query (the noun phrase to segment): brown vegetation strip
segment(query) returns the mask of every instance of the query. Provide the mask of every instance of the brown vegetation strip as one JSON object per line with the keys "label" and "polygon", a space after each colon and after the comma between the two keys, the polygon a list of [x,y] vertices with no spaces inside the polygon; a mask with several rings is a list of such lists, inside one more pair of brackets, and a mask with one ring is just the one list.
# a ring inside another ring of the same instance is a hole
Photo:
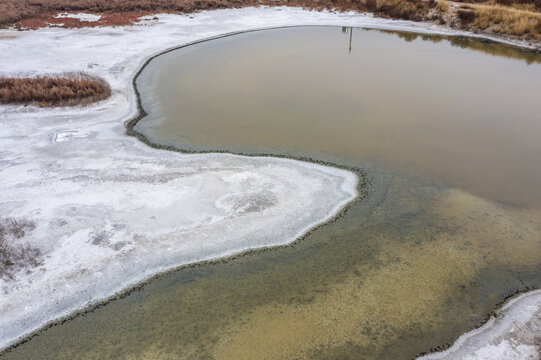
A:
{"label": "brown vegetation strip", "polygon": [[64,74],[60,77],[12,78],[8,78],[4,77],[0,78],[0,104],[25,104],[36,103],[42,106],[65,106],[84,105],[102,100],[110,96],[111,92],[110,88],[104,80],[82,73]]}
{"label": "brown vegetation strip", "polygon": [[100,14],[101,16],[99,20],[93,21],[87,21],[72,17],[62,16],[63,13],[51,12],[43,13],[37,16],[32,17],[17,21],[14,25],[17,29],[24,30],[28,30],[37,29],[45,27],[78,28],[87,27],[110,26],[122,26],[131,25],[139,21],[140,17],[150,14],[148,12],[136,11],[132,11],[130,12],[114,13]]}
{"label": "brown vegetation strip", "polygon": [[[292,6],[318,10],[327,9],[342,11],[351,10],[363,12],[370,11],[381,17],[419,21],[431,21],[454,28],[458,27],[467,30],[479,30],[486,33],[510,35],[539,41],[541,37],[541,0],[457,0],[464,3],[472,3],[462,8],[451,6],[444,0],[1,0],[0,5],[0,27],[14,26],[19,29],[34,29],[50,26],[69,28],[82,27],[130,25],[138,21],[141,16],[159,13],[181,13],[185,14],[205,10],[264,5],[269,6]],[[86,12],[102,15],[96,22],[61,16],[66,12]]]}
{"label": "brown vegetation strip", "polygon": [[[129,25],[139,21],[141,16],[164,12],[169,13],[191,13],[203,10],[265,5],[266,6],[284,6],[301,7],[314,10],[328,10],[347,11],[352,10],[362,12],[371,11],[381,16],[386,17],[418,21],[422,21],[430,8],[435,6],[435,0],[111,0],[3,0],[0,4],[0,27],[14,26],[18,29],[34,29],[50,26],[69,28],[84,27]],[[102,16],[99,20],[89,21],[61,16],[66,12],[87,12]]]}

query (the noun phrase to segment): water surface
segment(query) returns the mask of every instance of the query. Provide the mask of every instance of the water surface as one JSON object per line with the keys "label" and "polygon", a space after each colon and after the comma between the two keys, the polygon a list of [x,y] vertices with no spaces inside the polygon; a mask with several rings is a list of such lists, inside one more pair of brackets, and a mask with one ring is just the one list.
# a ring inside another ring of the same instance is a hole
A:
{"label": "water surface", "polygon": [[[444,40],[440,37],[424,37],[433,41],[412,40],[412,33],[403,36],[408,42],[393,34],[355,29],[349,51],[349,34],[343,34],[339,28],[309,27],[248,33],[193,46],[156,58],[139,79],[138,85],[144,95],[144,105],[152,115],[136,127],[154,141],[196,150],[222,149],[239,152],[256,152],[306,155],[350,164],[371,163],[402,170],[494,200],[530,207],[541,207],[541,73],[540,56],[504,46],[463,39]],[[474,43],[476,51],[459,48]],[[488,56],[488,52],[507,56]]]}
{"label": "water surface", "polygon": [[325,27],[304,27],[254,32],[198,44],[158,57],[144,70],[137,82],[148,116],[135,127],[153,141],[191,150],[226,150],[245,153],[267,153],[309,157],[366,170],[365,198],[355,203],[344,216],[289,247],[267,250],[227,261],[189,267],[163,276],[125,297],[61,325],[53,327],[7,354],[6,358],[59,358],[316,359],[406,359],[444,344],[483,322],[499,302],[514,291],[541,286],[541,123],[540,119],[541,57],[509,47],[475,40],[423,36]]}

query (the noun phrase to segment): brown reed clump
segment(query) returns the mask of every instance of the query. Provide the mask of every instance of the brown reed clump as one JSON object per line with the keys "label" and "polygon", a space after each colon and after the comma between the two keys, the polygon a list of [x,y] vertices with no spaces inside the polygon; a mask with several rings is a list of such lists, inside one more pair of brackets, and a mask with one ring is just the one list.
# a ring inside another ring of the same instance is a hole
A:
{"label": "brown reed clump", "polygon": [[24,236],[35,229],[35,223],[25,218],[20,219],[8,218],[0,218],[0,279],[9,280],[13,279],[16,272],[22,269],[29,269],[40,265],[42,260],[40,250],[30,245],[23,241]]}
{"label": "brown reed clump", "polygon": [[0,77],[0,104],[38,104],[41,106],[66,106],[85,105],[102,100],[110,96],[111,92],[110,88],[104,80],[82,73],[74,73],[57,76],[48,76],[29,78],[16,78]]}
{"label": "brown reed clump", "polygon": [[449,6],[446,0],[439,0],[436,6],[436,10],[440,13],[447,13],[449,9]]}
{"label": "brown reed clump", "polygon": [[374,12],[379,15],[385,17],[389,17],[395,19],[402,19],[416,21],[421,21],[425,19],[425,16],[432,7],[436,5],[436,3],[432,1],[414,0],[377,0],[377,5]]}
{"label": "brown reed clump", "polygon": [[512,8],[500,5],[488,4],[490,5],[479,5],[474,7],[476,15],[474,26],[484,30],[490,28],[491,32],[519,36],[527,35],[535,39],[541,39],[541,13],[535,11]]}

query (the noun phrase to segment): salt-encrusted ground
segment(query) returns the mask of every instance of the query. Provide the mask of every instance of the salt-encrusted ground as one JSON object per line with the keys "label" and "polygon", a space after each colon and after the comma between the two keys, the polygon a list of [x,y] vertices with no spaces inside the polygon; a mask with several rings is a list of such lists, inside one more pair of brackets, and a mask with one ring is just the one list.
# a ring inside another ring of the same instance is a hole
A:
{"label": "salt-encrusted ground", "polygon": [[539,359],[541,355],[541,290],[535,290],[512,299],[497,311],[497,317],[493,317],[482,327],[460,337],[451,348],[446,351],[425,356],[419,359],[426,360],[451,360],[455,359],[474,360],[491,360],[495,359],[510,360],[530,360]]}
{"label": "salt-encrusted ground", "polygon": [[124,122],[137,113],[130,79],[147,58],[168,48],[226,33],[269,27],[295,25],[324,25],[359,26],[446,34],[446,29],[408,22],[377,19],[353,13],[337,14],[282,8],[250,8],[197,13],[191,16],[162,15],[132,27],[75,29],[45,29],[23,32],[0,30],[1,75],[19,76],[72,71],[84,71],[107,79],[113,90],[113,98],[94,106],[82,109],[41,109],[29,107],[0,107],[0,217],[26,218],[37,224],[34,230],[28,229],[23,239],[9,238],[41,251],[41,265],[16,271],[13,278],[0,278],[0,349],[48,322],[108,296],[153,274],[178,265],[238,252],[244,249],[288,243],[316,224],[330,217],[356,195],[356,175],[343,170],[290,160],[266,158],[249,158],[230,155],[188,155],[153,149],[125,135]]}

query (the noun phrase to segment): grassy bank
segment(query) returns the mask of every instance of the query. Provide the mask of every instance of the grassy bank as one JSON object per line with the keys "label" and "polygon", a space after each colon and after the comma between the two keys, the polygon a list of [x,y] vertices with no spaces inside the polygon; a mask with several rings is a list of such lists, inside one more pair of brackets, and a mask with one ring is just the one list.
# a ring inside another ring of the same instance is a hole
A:
{"label": "grassy bank", "polygon": [[496,4],[490,4],[488,5],[475,5],[473,9],[475,16],[473,23],[473,27],[485,30],[489,30],[495,33],[502,34],[512,35],[521,37],[526,36],[537,40],[541,39],[541,13],[532,10],[512,8]]}

